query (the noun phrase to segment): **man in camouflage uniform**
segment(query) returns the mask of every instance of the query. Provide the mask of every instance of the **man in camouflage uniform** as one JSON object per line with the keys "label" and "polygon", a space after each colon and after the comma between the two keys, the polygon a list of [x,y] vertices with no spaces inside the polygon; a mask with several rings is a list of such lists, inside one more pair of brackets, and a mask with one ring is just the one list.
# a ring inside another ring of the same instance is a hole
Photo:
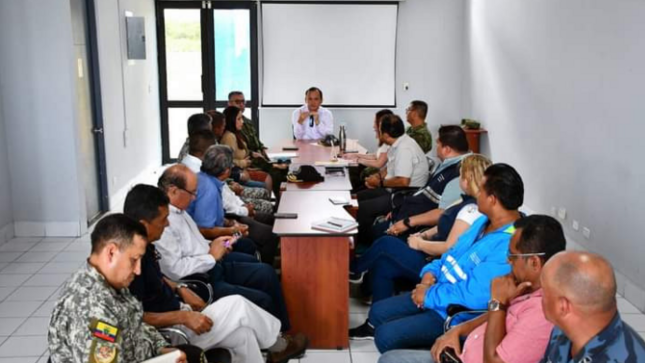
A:
{"label": "man in camouflage uniform", "polygon": [[553,330],[549,344],[542,362],[547,363],[573,362],[580,363],[605,362],[645,362],[645,343],[638,333],[622,320],[617,308],[616,293],[616,283],[613,269],[607,260],[596,254],[577,251],[566,251],[558,254],[545,264],[541,277],[541,282],[543,289],[543,298],[542,302],[545,318],[557,326]]}
{"label": "man in camouflage uniform", "polygon": [[425,121],[427,115],[428,105],[422,101],[416,100],[411,102],[409,106],[406,109],[406,115],[407,121],[411,126],[406,130],[406,134],[415,140],[426,155],[432,148],[432,137]]}
{"label": "man in camouflage uniform", "polygon": [[[140,303],[128,290],[129,285],[140,271],[140,261],[145,252],[146,244],[146,230],[141,224],[121,214],[115,214],[106,217],[97,224],[92,235],[92,251],[87,263],[68,280],[55,306],[50,320],[48,342],[52,362],[99,363],[119,363],[140,362],[174,350],[153,327],[142,322],[143,311]],[[182,351],[176,363],[186,363],[186,356]]]}

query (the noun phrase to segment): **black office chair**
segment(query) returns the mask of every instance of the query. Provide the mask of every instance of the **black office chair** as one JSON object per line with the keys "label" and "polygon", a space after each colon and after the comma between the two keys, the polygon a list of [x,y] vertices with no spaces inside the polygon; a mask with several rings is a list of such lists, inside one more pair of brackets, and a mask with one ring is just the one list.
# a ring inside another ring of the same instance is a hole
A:
{"label": "black office chair", "polygon": [[214,294],[213,289],[210,283],[210,276],[205,273],[198,273],[188,276],[187,276],[178,281],[180,283],[184,283],[204,301],[205,301],[207,305],[211,304],[214,300]]}

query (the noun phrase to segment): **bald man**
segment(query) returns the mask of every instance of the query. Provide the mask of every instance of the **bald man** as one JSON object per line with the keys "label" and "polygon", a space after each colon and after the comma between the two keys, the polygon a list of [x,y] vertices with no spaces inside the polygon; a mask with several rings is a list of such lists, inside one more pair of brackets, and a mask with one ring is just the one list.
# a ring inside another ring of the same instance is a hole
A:
{"label": "bald man", "polygon": [[596,254],[577,251],[566,251],[558,254],[546,263],[541,276],[541,284],[543,288],[543,298],[542,303],[545,317],[555,325],[543,362],[553,363],[560,362],[645,362],[645,342],[630,326],[623,322],[617,310],[616,285],[613,269],[607,260]]}

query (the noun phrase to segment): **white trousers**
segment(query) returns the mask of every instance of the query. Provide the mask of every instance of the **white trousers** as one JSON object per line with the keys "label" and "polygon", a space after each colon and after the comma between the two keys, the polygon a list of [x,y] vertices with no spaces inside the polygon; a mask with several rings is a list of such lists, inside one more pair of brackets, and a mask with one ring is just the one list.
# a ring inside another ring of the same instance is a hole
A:
{"label": "white trousers", "polygon": [[240,295],[232,295],[220,299],[206,307],[202,312],[214,322],[211,331],[198,335],[183,325],[181,328],[188,336],[190,343],[206,350],[213,348],[225,348],[231,351],[233,362],[263,363],[264,361],[260,350],[271,347],[276,342],[280,332],[281,324],[279,320]]}

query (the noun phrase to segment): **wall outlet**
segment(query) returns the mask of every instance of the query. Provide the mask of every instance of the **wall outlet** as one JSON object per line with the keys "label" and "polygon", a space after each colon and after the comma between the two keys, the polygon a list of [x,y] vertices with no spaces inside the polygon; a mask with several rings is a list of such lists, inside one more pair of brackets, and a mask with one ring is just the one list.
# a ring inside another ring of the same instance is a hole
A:
{"label": "wall outlet", "polygon": [[117,185],[118,179],[116,176],[112,178],[112,186],[115,187]]}
{"label": "wall outlet", "polygon": [[561,220],[565,220],[566,218],[566,209],[564,207],[560,207],[558,210],[558,216]]}
{"label": "wall outlet", "polygon": [[551,209],[550,215],[553,217],[557,217],[557,210],[555,206],[552,206]]}
{"label": "wall outlet", "polygon": [[585,227],[582,229],[582,233],[583,235],[586,239],[590,239],[591,232],[589,228]]}
{"label": "wall outlet", "polygon": [[575,220],[573,220],[572,225],[572,227],[574,231],[578,231],[579,229],[579,222]]}
{"label": "wall outlet", "polygon": [[408,82],[404,82],[403,85],[403,89],[406,91],[408,91],[410,86]]}

